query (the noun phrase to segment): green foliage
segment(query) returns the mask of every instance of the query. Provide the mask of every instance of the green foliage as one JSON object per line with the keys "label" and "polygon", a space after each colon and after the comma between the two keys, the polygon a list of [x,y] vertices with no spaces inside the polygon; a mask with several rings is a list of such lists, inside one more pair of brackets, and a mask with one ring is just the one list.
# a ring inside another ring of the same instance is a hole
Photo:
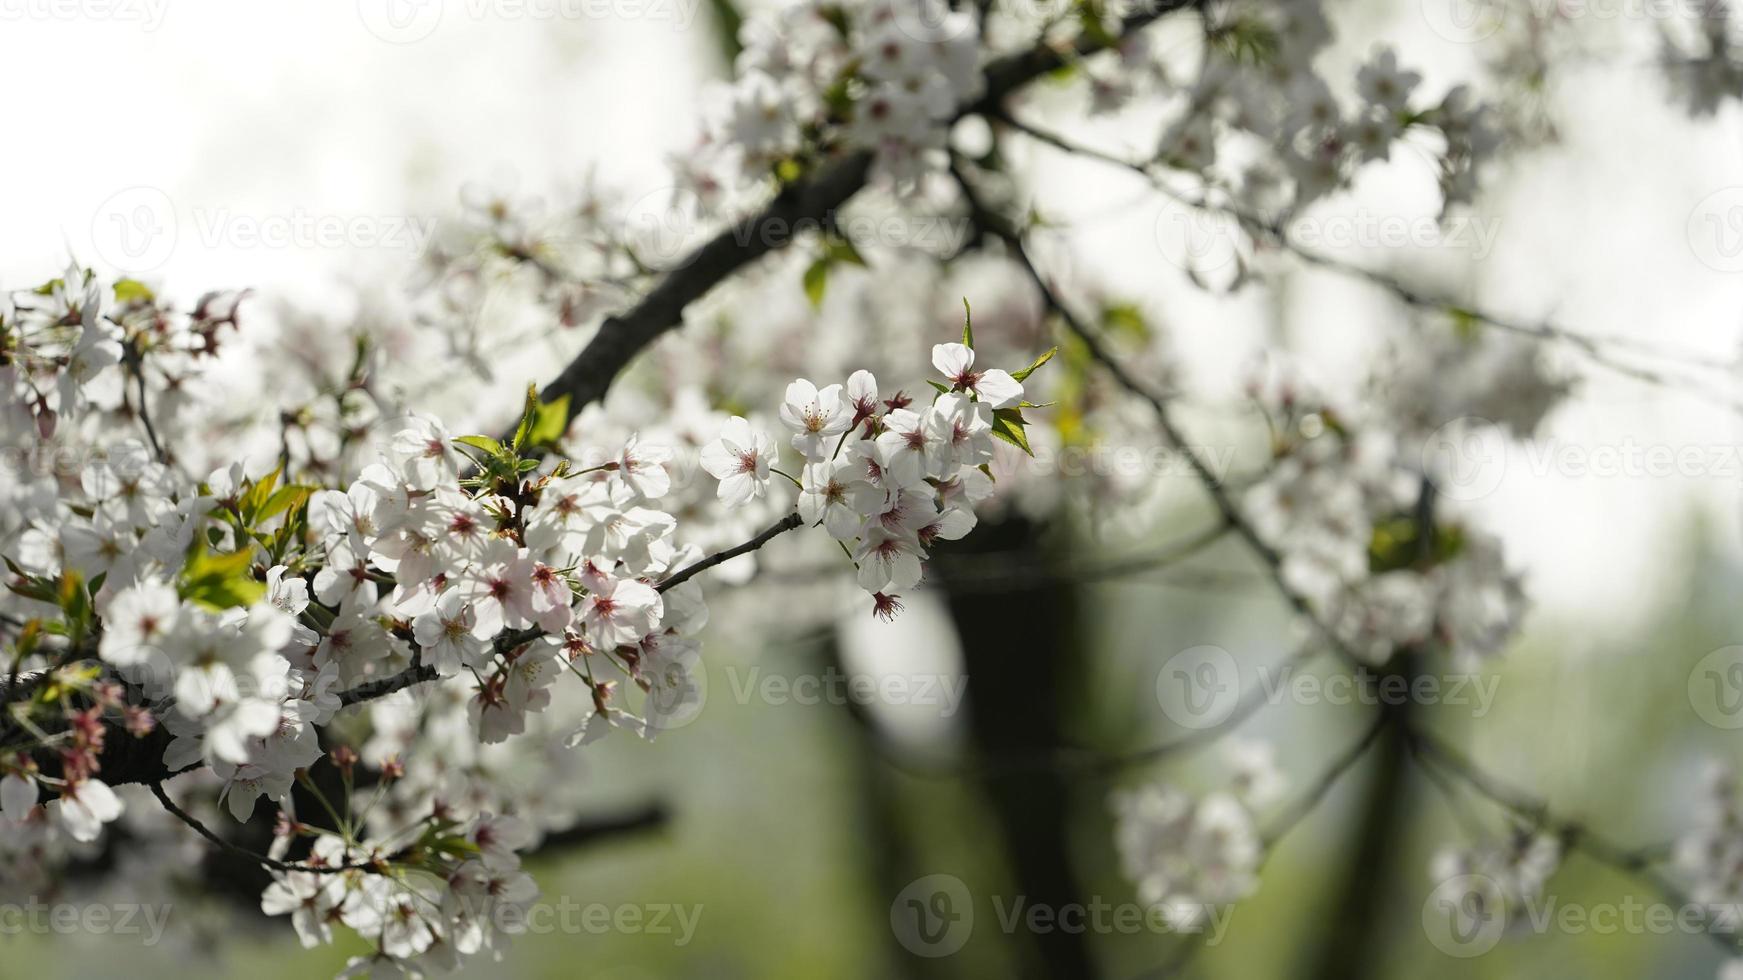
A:
{"label": "green foliage", "polygon": [[[1056,346],[1051,348],[1040,356],[1028,366],[1018,371],[1012,372],[1012,377],[1019,382],[1024,381],[1038,369],[1054,357],[1060,349]],[[1024,407],[1040,407],[1026,403]]]}
{"label": "green foliage", "polygon": [[825,295],[831,270],[838,265],[868,266],[865,259],[849,239],[831,233],[825,237],[821,253],[804,271],[802,281],[803,290],[813,309],[819,309]]}
{"label": "green foliage", "polygon": [[114,298],[118,303],[125,304],[136,302],[149,303],[155,300],[155,295],[149,287],[139,281],[130,279],[120,279],[114,285],[113,290]]}
{"label": "green foliage", "polygon": [[249,605],[259,600],[265,593],[265,585],[254,578],[252,573],[253,557],[251,548],[225,553],[208,551],[202,544],[197,544],[185,564],[178,581],[178,593],[183,598],[218,610]]}
{"label": "green foliage", "polygon": [[1430,539],[1425,545],[1422,539],[1422,522],[1412,515],[1400,514],[1381,520],[1374,525],[1369,542],[1369,568],[1375,574],[1410,569],[1421,571],[1452,560],[1464,549],[1463,530],[1456,526],[1434,526],[1429,529]]}
{"label": "green foliage", "polygon": [[995,409],[992,430],[992,435],[1017,447],[1032,457],[1033,453],[1026,436],[1025,427],[1027,423],[1018,408]]}
{"label": "green foliage", "polygon": [[826,292],[830,266],[826,258],[818,258],[807,267],[803,274],[802,284],[804,292],[813,309],[819,309]]}

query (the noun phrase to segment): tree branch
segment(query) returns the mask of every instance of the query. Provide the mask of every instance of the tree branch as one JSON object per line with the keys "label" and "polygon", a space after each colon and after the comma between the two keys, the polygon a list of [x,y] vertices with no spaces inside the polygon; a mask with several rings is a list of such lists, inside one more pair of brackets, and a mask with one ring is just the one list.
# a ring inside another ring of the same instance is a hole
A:
{"label": "tree branch", "polygon": [[[606,318],[588,344],[541,392],[541,401],[549,402],[567,395],[570,421],[588,404],[602,399],[614,379],[640,351],[668,331],[680,325],[684,309],[741,268],[791,242],[793,229],[803,223],[824,221],[865,186],[873,160],[872,152],[861,150],[833,160],[811,176],[787,187],[764,209],[733,224],[687,256],[630,310]],[[1035,80],[1077,59],[1103,51],[1111,45],[1086,34],[1067,44],[1041,43],[1026,51],[991,61],[984,70],[985,90],[977,100],[959,108],[954,118],[997,111],[1008,96]],[[1159,0],[1123,20],[1112,40],[1117,44],[1170,12],[1197,7],[1203,0]]]}
{"label": "tree branch", "polygon": [[1705,933],[1729,955],[1736,956],[1743,947],[1743,939],[1726,929],[1727,922],[1709,906],[1693,903],[1676,884],[1655,870],[1653,866],[1662,849],[1654,847],[1631,849],[1618,844],[1578,821],[1554,815],[1548,802],[1501,782],[1442,740],[1416,727],[1406,733],[1413,754],[1426,765],[1431,761],[1487,799],[1531,824],[1535,829],[1551,831],[1565,848],[1582,852],[1594,860],[1646,884],[1674,906],[1699,908]]}
{"label": "tree branch", "polygon": [[1388,292],[1409,307],[1460,315],[1506,333],[1541,343],[1567,345],[1597,365],[1638,382],[1661,387],[1696,386],[1698,393],[1738,414],[1743,414],[1743,402],[1711,388],[1709,382],[1695,375],[1677,374],[1624,360],[1613,351],[1625,350],[1691,371],[1716,373],[1727,377],[1737,369],[1736,361],[1722,361],[1694,351],[1653,344],[1625,335],[1596,335],[1547,321],[1528,323],[1448,299],[1434,297],[1391,273],[1351,263],[1304,247],[1288,233],[1287,219],[1270,218],[1229,202],[1213,202],[1200,195],[1188,197],[1165,185],[1152,165],[1072,142],[1000,111],[990,114],[993,119],[1035,141],[1069,155],[1093,160],[1134,173],[1171,200],[1199,211],[1228,216],[1253,235],[1298,258],[1303,264],[1367,283]]}
{"label": "tree branch", "polygon": [[1166,396],[1153,391],[1129,371],[1107,348],[1100,337],[1067,305],[1031,260],[1021,236],[1001,217],[984,206],[966,175],[952,168],[977,224],[986,232],[1006,242],[1013,257],[1035,285],[1045,305],[1056,314],[1084,346],[1089,354],[1119,385],[1148,403],[1166,440],[1181,454],[1225,523],[1261,561],[1275,589],[1298,615],[1303,617],[1330,647],[1351,663],[1361,663],[1335,631],[1313,610],[1307,599],[1284,578],[1281,555],[1258,532],[1226,486],[1188,441],[1174,420]]}
{"label": "tree branch", "polygon": [[801,525],[802,520],[798,512],[792,512],[751,539],[736,546],[708,556],[676,572],[658,584],[656,588],[662,592],[680,584],[698,574],[738,556],[757,550],[774,538]]}

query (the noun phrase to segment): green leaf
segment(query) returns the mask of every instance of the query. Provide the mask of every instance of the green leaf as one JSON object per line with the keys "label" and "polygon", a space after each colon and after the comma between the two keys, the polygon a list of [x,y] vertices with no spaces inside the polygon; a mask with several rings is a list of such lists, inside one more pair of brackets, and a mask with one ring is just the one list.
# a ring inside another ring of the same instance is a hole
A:
{"label": "green leaf", "polygon": [[263,503],[255,516],[255,521],[264,521],[282,512],[295,510],[303,506],[312,495],[316,488],[308,486],[288,485],[273,492]]}
{"label": "green leaf", "polygon": [[182,571],[179,594],[185,599],[219,609],[251,605],[265,594],[265,585],[252,577],[253,554],[248,549],[227,553],[210,552],[201,548],[191,556]]}
{"label": "green leaf", "polygon": [[1034,455],[1027,440],[1025,430],[1026,422],[1019,409],[995,409],[992,430],[992,435],[1017,447],[1030,456]]}
{"label": "green leaf", "polygon": [[538,394],[536,385],[529,383],[522,413],[512,441],[511,450],[517,454],[526,443],[534,423],[539,404]]}
{"label": "green leaf", "polygon": [[949,386],[934,380],[929,380],[926,382],[940,393],[948,393],[952,390]]}
{"label": "green leaf", "polygon": [[69,569],[64,571],[58,584],[58,603],[68,623],[71,635],[82,635],[88,625],[92,612],[89,595],[82,577],[76,571]]}
{"label": "green leaf", "polygon": [[824,247],[824,258],[832,263],[849,264],[864,267],[868,267],[866,260],[849,239],[841,236],[832,234],[826,239]]}
{"label": "green leaf", "polygon": [[1476,338],[1480,332],[1484,321],[1472,311],[1458,307],[1450,307],[1446,312],[1451,319],[1455,334],[1462,340],[1470,341]]}
{"label": "green leaf", "polygon": [[1373,526],[1368,549],[1369,569],[1374,574],[1410,569],[1423,570],[1442,564],[1456,557],[1464,549],[1464,534],[1457,526],[1448,527],[1434,526],[1429,529],[1430,540],[1425,544],[1422,540],[1422,522],[1413,515],[1399,514],[1378,520]]}
{"label": "green leaf", "polygon": [[1142,312],[1136,305],[1128,303],[1117,303],[1106,306],[1101,313],[1101,326],[1110,333],[1125,333],[1141,340],[1148,340],[1151,332],[1147,321]]}
{"label": "green leaf", "polygon": [[962,341],[963,345],[971,349],[975,346],[973,342],[972,325],[972,314],[969,302],[965,296],[963,302],[965,313],[965,320]]}
{"label": "green leaf", "polygon": [[538,404],[535,410],[535,418],[528,436],[529,445],[542,447],[555,446],[567,430],[569,422],[570,395],[565,394],[556,399]]}
{"label": "green leaf", "polygon": [[113,291],[115,300],[119,303],[126,304],[137,301],[149,303],[155,299],[155,295],[151,289],[139,281],[131,279],[120,279],[114,284]]}
{"label": "green leaf", "polygon": [[1012,378],[1020,382],[1024,381],[1039,368],[1053,358],[1059,349],[1056,345],[1040,356],[1027,367],[1012,373]]}
{"label": "green leaf", "polygon": [[456,442],[478,449],[493,457],[503,454],[504,448],[495,438],[483,435],[466,435],[455,438]]}
{"label": "green leaf", "polygon": [[804,292],[814,310],[820,307],[826,291],[830,265],[829,259],[825,257],[816,260],[809,265],[803,275],[802,283]]}
{"label": "green leaf", "polygon": [[10,558],[3,558],[7,567],[18,580],[7,584],[9,589],[17,594],[42,602],[58,605],[58,591],[51,580],[29,574]]}
{"label": "green leaf", "polygon": [[282,470],[282,464],[253,484],[239,502],[239,512],[245,522],[252,524],[255,520],[259,510],[272,494]]}

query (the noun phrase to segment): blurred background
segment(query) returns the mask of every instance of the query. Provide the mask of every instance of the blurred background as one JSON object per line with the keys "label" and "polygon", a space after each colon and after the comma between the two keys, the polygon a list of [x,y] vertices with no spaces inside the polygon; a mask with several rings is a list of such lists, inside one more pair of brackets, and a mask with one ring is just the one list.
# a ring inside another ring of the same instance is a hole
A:
{"label": "blurred background", "polygon": [[[774,581],[721,590],[707,643],[708,701],[692,725],[650,744],[615,741],[580,770],[605,813],[659,805],[664,825],[541,857],[534,868],[547,904],[611,910],[613,921],[520,938],[500,964],[471,972],[516,977],[1139,977],[1171,961],[1181,938],[1152,927],[1071,932],[1004,922],[1018,902],[1136,903],[1112,850],[1109,788],[1146,777],[1209,786],[1220,763],[1208,754],[1110,773],[1021,764],[1024,752],[1060,744],[1133,751],[1179,733],[1157,695],[1159,675],[1179,652],[1206,645],[1231,651],[1247,685],[1288,654],[1294,633],[1282,606],[1237,549],[1219,545],[1200,560],[1216,574],[952,586],[948,570],[892,625],[873,624],[857,606],[833,628],[733,632],[734,603],[767,604]],[[104,15],[56,16],[0,4],[0,87],[14,123],[0,190],[0,285],[16,289],[57,275],[70,254],[98,267],[135,261],[124,237],[141,201],[178,225],[147,273],[173,296],[232,286],[335,315],[406,280],[417,257],[415,235],[385,234],[381,247],[240,245],[212,216],[356,218],[384,230],[454,212],[462,186],[504,187],[557,200],[596,180],[633,196],[669,186],[664,163],[694,141],[702,82],[725,72],[718,11],[699,0],[564,6],[429,0],[424,4],[137,1]],[[1708,653],[1743,641],[1737,604],[1742,440],[1737,415],[1684,391],[1593,373],[1532,445],[1493,446],[1493,490],[1468,506],[1506,541],[1535,606],[1522,640],[1478,678],[1493,700],[1420,706],[1428,722],[1505,777],[1625,843],[1664,844],[1686,827],[1703,759],[1743,760],[1737,729],[1709,723],[1690,696],[1690,674]],[[1711,199],[1743,185],[1743,126],[1734,106],[1696,123],[1669,105],[1651,62],[1655,23],[1625,12],[1581,22],[1590,47],[1529,94],[1558,138],[1514,155],[1477,210],[1493,240],[1339,252],[1499,310],[1736,358],[1743,277],[1690,234]],[[1379,751],[1351,773],[1279,849],[1258,890],[1189,965],[1198,976],[1713,976],[1719,949],[1687,932],[1546,927],[1467,959],[1438,948],[1425,919],[1431,853],[1457,831],[1456,807],[1411,769]],[[1236,366],[1266,342],[1291,347],[1332,380],[1360,370],[1397,308],[1367,286],[1304,271],[1271,289],[1221,297],[1192,287],[1158,235],[1160,204],[1090,163],[1037,156],[1030,171],[1036,196],[1069,221],[1079,260],[1163,322],[1194,386],[1234,389]],[[129,937],[0,935],[0,977],[314,976],[336,974],[360,942],[303,952],[282,920],[222,924],[145,949]],[[1490,42],[1446,37],[1432,0],[1335,4],[1336,56],[1357,63],[1380,38],[1429,71],[1430,88],[1479,72]],[[1367,706],[1320,702],[1275,704],[1242,730],[1277,741],[1283,769],[1305,783],[1361,732]],[[1434,216],[1432,180],[1402,161],[1363,181],[1339,210]],[[1574,855],[1549,887],[1558,902],[1587,909],[1659,900],[1640,884]],[[1097,548],[1013,520],[979,530],[960,551],[1095,558]],[[1084,119],[1081,93],[1061,88],[1032,104],[1057,130],[1145,150],[1153,126]],[[809,679],[825,692],[840,674],[936,686],[932,696],[803,698],[761,685]],[[944,945],[913,941],[908,901],[949,887],[967,924]],[[1670,475],[1589,464],[1594,452],[1695,448],[1703,464]],[[1204,509],[1183,474],[1176,511],[1114,553],[1166,545]],[[964,746],[999,746],[1013,764],[963,772],[949,761]],[[524,380],[505,371],[494,420]]]}

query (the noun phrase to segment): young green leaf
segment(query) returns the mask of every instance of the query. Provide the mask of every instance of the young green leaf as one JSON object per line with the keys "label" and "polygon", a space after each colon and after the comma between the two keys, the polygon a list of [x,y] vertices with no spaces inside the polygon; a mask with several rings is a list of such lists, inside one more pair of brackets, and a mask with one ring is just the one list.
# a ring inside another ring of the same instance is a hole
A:
{"label": "young green leaf", "polygon": [[202,547],[197,549],[184,566],[178,591],[183,598],[217,609],[251,605],[265,594],[265,585],[252,578],[253,555],[248,549],[227,553],[209,552]]}
{"label": "young green leaf", "polygon": [[516,454],[527,444],[528,437],[533,427],[539,404],[537,386],[529,383],[521,417],[512,441],[511,448]]}
{"label": "young green leaf", "polygon": [[999,409],[994,412],[992,435],[1016,446],[1029,456],[1034,456],[1027,439],[1025,431],[1026,422],[1019,409]]}
{"label": "young green leaf", "polygon": [[1053,358],[1059,349],[1056,345],[1041,355],[1027,367],[1012,373],[1012,378],[1020,382],[1025,380],[1039,368]]}
{"label": "young green leaf", "polygon": [[456,442],[478,449],[492,457],[498,456],[504,451],[504,447],[494,438],[482,435],[466,435],[454,438]]}
{"label": "young green leaf", "polygon": [[819,258],[810,264],[804,272],[802,283],[804,292],[813,309],[819,309],[826,292],[831,261],[826,258]]}
{"label": "young green leaf", "polygon": [[556,399],[538,404],[535,410],[535,418],[528,436],[528,443],[532,446],[543,447],[555,446],[568,429],[570,396],[565,394]]}

